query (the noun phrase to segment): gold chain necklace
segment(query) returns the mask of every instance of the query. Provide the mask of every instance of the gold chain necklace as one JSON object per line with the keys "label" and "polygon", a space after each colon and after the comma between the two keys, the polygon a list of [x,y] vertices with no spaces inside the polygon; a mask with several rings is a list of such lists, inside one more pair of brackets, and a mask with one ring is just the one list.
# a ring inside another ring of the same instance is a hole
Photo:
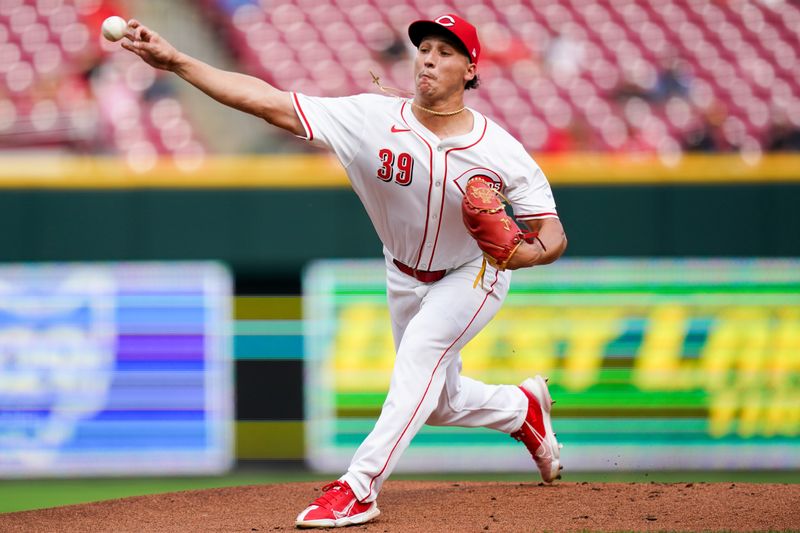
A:
{"label": "gold chain necklace", "polygon": [[[385,87],[380,83],[380,78],[370,71],[369,72],[373,79],[372,81],[376,84],[381,91],[394,96],[401,96],[395,93],[405,93],[413,98],[414,94],[408,91],[392,88],[394,87]],[[447,112],[442,112],[433,110],[420,105],[412,101],[411,105],[419,109],[435,116],[441,116],[445,117],[457,115],[465,110],[465,106],[455,111]]]}
{"label": "gold chain necklace", "polygon": [[438,116],[446,117],[453,116],[460,113],[466,109],[465,106],[455,111],[447,112],[441,112],[430,109],[422,106],[412,101],[412,106],[433,115]]}

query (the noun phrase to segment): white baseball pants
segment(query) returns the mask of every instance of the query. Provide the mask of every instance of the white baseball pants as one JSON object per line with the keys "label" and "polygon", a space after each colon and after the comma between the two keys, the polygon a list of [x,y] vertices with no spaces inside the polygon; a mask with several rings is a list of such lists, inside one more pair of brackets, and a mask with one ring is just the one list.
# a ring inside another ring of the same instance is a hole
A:
{"label": "white baseball pants", "polygon": [[348,483],[359,500],[369,502],[376,499],[384,481],[388,478],[402,454],[423,425],[452,425],[468,427],[487,427],[510,434],[521,427],[527,411],[527,399],[516,385],[489,385],[460,375],[461,367],[460,351],[496,314],[508,292],[511,276],[509,271],[499,272],[487,264],[483,288],[472,286],[483,261],[479,258],[452,271],[439,281],[425,284],[399,271],[387,255],[387,293],[396,351],[396,358],[387,397],[375,426],[356,452],[348,470],[340,479]]}

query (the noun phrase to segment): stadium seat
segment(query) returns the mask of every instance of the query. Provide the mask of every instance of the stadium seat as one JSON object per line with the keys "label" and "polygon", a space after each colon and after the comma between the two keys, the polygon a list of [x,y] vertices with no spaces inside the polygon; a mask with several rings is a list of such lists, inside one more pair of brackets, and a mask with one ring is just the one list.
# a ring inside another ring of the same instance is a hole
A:
{"label": "stadium seat", "polygon": [[[157,73],[136,58],[100,38],[99,25],[109,9],[101,2],[83,2],[43,0],[3,0],[0,4],[0,141],[0,147],[32,147],[43,146],[127,154],[177,154],[191,144],[200,144],[190,123],[183,116],[178,126],[168,122],[141,122],[148,117],[141,111],[157,105],[147,101],[147,95],[157,81]],[[149,166],[150,155],[138,164],[140,168]]]}
{"label": "stadium seat", "polygon": [[[639,147],[679,146],[686,131],[713,106],[723,106],[728,114],[727,136],[732,142],[748,136],[764,141],[776,100],[784,107],[795,107],[800,89],[797,78],[800,10],[790,4],[775,5],[744,0],[721,4],[651,0],[640,2],[585,1],[489,2],[479,3],[454,1],[450,7],[425,0],[371,0],[328,0],[313,8],[304,0],[272,6],[271,0],[238,3],[227,0],[210,0],[220,13],[231,18],[229,41],[232,45],[264,51],[264,39],[242,37],[254,29],[242,24],[236,10],[247,10],[248,18],[273,26],[283,39],[269,41],[267,56],[285,59],[257,62],[254,74],[291,89],[294,80],[312,78],[323,96],[374,90],[362,82],[364,68],[376,68],[384,83],[407,88],[409,63],[400,56],[389,55],[398,38],[406,48],[404,27],[409,21],[452,10],[475,22],[486,40],[480,72],[486,93],[468,96],[469,103],[489,112],[512,133],[536,140],[537,147],[546,146],[541,128],[564,128],[572,120],[582,120],[596,138],[588,144],[614,150],[629,147],[634,136]],[[675,58],[684,62],[683,94],[664,93],[661,85],[665,70]],[[639,132],[624,108],[631,97],[647,104],[648,122]],[[515,119],[522,113],[541,116],[520,126]],[[294,76],[289,75],[291,60],[301,63]],[[515,42],[514,48],[497,47],[496,42]],[[252,51],[238,50],[240,57],[247,57]]]}
{"label": "stadium seat", "polygon": [[[584,149],[650,149],[682,144],[684,134],[713,109],[725,109],[720,126],[729,142],[765,143],[776,115],[800,116],[800,37],[800,10],[794,3],[741,0],[728,2],[539,0],[535,2],[447,0],[201,0],[197,9],[214,19],[245,70],[280,87],[329,96],[379,90],[370,84],[369,70],[380,76],[384,85],[407,89],[411,86],[406,23],[453,10],[477,24],[485,47],[479,71],[484,88],[468,93],[467,102],[485,112],[537,150],[555,146],[551,140],[579,128]],[[147,101],[151,86],[158,83],[158,75],[131,74],[130,66],[97,37],[96,21],[84,5],[68,0],[3,0],[0,4],[0,94],[12,95],[0,109],[0,129],[31,123],[29,104],[17,106],[18,96],[40,90],[46,80],[89,76],[97,87],[88,97],[123,91],[149,121],[159,99]],[[127,129],[118,135],[142,153],[168,153],[177,147],[197,154],[195,132],[187,141],[185,124],[166,126],[157,119],[143,130],[147,138],[131,140]],[[627,103],[641,109],[640,100],[648,106],[647,123],[637,125],[638,115],[626,113]],[[87,54],[105,60],[98,68],[101,73],[83,71]],[[43,103],[36,107],[39,126],[48,125],[50,104]],[[99,131],[116,129],[98,103]],[[681,66],[679,91],[669,78],[676,63]]]}

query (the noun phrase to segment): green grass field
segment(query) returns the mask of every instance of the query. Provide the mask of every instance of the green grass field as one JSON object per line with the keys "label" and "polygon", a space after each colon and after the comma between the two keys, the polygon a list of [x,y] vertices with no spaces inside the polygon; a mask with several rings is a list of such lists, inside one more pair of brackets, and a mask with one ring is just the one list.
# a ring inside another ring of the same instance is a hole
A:
{"label": "green grass field", "polygon": [[[224,476],[206,477],[144,478],[15,479],[0,481],[0,513],[4,513],[90,502],[140,495],[231,486],[309,481],[328,481],[333,478],[329,475],[321,475],[298,470],[243,468]],[[577,473],[566,475],[564,481],[569,482],[744,482],[800,483],[800,471],[716,472],[668,472],[660,471],[647,473],[635,472],[615,472]],[[392,479],[452,480],[529,482],[539,480],[532,472],[523,474],[484,474],[466,473],[462,474],[410,475],[396,474]]]}

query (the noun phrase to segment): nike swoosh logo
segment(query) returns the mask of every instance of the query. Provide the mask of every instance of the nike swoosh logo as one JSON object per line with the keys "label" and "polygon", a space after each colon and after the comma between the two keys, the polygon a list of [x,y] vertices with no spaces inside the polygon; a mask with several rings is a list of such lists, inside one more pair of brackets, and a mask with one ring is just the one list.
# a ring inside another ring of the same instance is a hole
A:
{"label": "nike swoosh logo", "polygon": [[525,423],[540,443],[540,445],[537,449],[535,453],[536,458],[544,460],[550,459],[554,459],[554,457],[547,441],[545,437],[538,433],[538,431],[530,424],[526,421]]}
{"label": "nike swoosh logo", "polygon": [[391,131],[393,133],[407,132],[412,131],[409,129],[402,129],[392,124]]}
{"label": "nike swoosh logo", "polygon": [[352,499],[348,505],[341,511],[333,510],[333,515],[337,520],[342,518],[348,516],[353,507],[357,500]]}

